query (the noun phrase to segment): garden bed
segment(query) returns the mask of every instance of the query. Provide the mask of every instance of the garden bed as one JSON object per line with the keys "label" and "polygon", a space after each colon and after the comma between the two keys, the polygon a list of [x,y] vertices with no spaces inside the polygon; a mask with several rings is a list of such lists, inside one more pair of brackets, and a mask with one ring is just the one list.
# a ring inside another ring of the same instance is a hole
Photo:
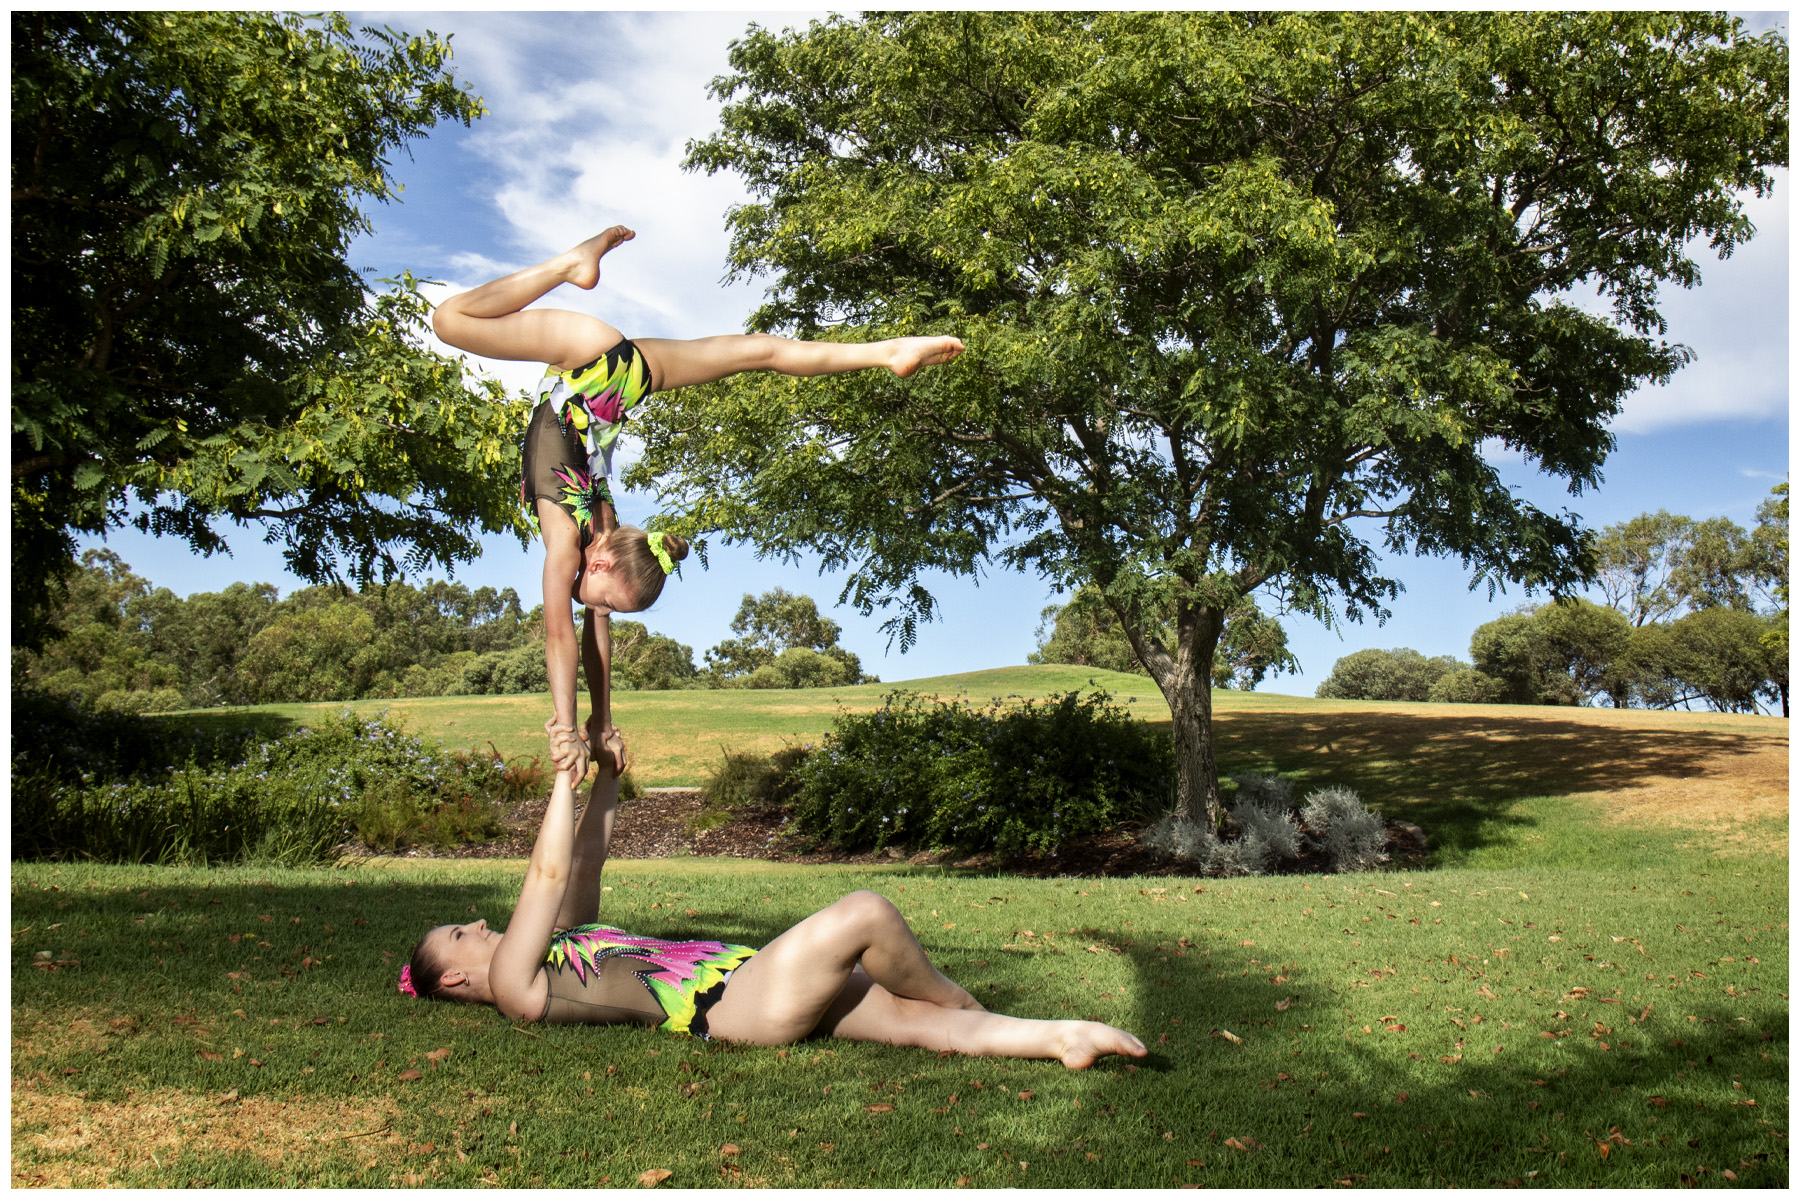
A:
{"label": "garden bed", "polygon": [[[730,811],[722,823],[695,833],[691,825],[704,809],[699,788],[651,788],[621,806],[613,834],[611,857],[632,861],[683,856],[732,857],[801,864],[837,863],[875,865],[901,862],[980,869],[998,866],[1012,874],[1035,877],[1192,874],[1189,868],[1168,863],[1139,842],[1140,822],[1121,822],[1104,833],[1073,839],[1057,854],[1027,853],[998,865],[992,855],[964,856],[952,851],[906,852],[900,848],[850,854],[823,847],[808,851],[799,837],[788,832],[789,811],[782,808],[749,808]],[[505,833],[494,840],[440,851],[427,848],[406,851],[408,857],[524,858],[530,855],[547,801],[539,798],[514,804],[504,817]],[[1416,869],[1422,866],[1429,848],[1415,825],[1388,822],[1389,869]],[[1287,873],[1323,873],[1328,869],[1323,855],[1314,853],[1289,863]]]}

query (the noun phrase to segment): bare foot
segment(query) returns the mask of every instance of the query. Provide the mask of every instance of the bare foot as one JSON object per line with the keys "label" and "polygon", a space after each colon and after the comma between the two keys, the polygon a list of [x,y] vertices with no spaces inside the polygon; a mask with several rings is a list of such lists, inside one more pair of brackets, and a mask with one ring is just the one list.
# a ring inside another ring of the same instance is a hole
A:
{"label": "bare foot", "polygon": [[957,338],[950,336],[934,337],[911,337],[891,339],[889,343],[891,350],[888,364],[895,376],[907,378],[922,366],[946,363],[957,357],[963,351],[963,343]]}
{"label": "bare foot", "polygon": [[602,257],[618,245],[635,237],[635,232],[621,225],[616,225],[589,239],[566,254],[566,281],[585,290],[595,287],[600,277],[599,262]]}
{"label": "bare foot", "polygon": [[1068,1028],[1062,1040],[1061,1058],[1065,1066],[1072,1070],[1085,1070],[1101,1057],[1111,1054],[1120,1054],[1135,1057],[1144,1057],[1149,1052],[1142,1042],[1132,1034],[1097,1022],[1074,1021],[1066,1023]]}

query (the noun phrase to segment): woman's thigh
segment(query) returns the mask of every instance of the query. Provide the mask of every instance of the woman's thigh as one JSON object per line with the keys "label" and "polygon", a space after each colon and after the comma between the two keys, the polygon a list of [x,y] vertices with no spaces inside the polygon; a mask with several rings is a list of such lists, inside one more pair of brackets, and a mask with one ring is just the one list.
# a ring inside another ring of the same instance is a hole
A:
{"label": "woman's thigh", "polygon": [[761,1044],[784,1044],[806,1036],[822,1021],[851,980],[863,974],[857,963],[862,947],[858,936],[859,894],[808,917],[777,937],[734,972],[723,996],[708,1014],[708,1028],[718,1037]]}
{"label": "woman's thigh", "polygon": [[778,340],[766,335],[727,334],[694,339],[633,338],[650,367],[655,388],[660,392],[719,380],[735,374],[768,366],[771,348]]}

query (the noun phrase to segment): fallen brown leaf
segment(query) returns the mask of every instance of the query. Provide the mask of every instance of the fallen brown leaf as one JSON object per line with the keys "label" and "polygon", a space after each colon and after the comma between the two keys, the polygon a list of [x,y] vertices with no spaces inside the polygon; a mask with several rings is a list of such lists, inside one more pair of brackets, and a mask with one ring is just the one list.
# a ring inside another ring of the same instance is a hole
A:
{"label": "fallen brown leaf", "polygon": [[1285,998],[1276,1002],[1275,1007],[1276,1011],[1281,1012],[1287,1011],[1292,1002],[1292,998]]}
{"label": "fallen brown leaf", "polygon": [[638,1177],[638,1183],[642,1186],[647,1188],[656,1186],[672,1176],[672,1172],[666,1169],[650,1169],[641,1173]]}
{"label": "fallen brown leaf", "polygon": [[726,1143],[720,1147],[720,1154],[728,1156],[737,1155],[741,1153],[740,1149],[736,1144]]}
{"label": "fallen brown leaf", "polygon": [[410,1081],[422,1078],[422,1072],[416,1069],[408,1069],[400,1072],[397,1078],[401,1081]]}
{"label": "fallen brown leaf", "polygon": [[866,1111],[877,1114],[889,1112],[893,1111],[895,1106],[887,1103],[865,1105]]}
{"label": "fallen brown leaf", "polygon": [[424,1057],[434,1064],[440,1063],[450,1054],[451,1050],[449,1047],[443,1047],[436,1050],[425,1053]]}

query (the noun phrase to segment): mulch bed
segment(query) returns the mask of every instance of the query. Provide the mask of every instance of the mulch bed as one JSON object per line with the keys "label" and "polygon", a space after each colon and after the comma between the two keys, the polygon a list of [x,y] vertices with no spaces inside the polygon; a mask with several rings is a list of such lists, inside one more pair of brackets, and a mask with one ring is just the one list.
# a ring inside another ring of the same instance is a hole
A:
{"label": "mulch bed", "polygon": [[[654,859],[682,855],[749,858],[800,864],[885,864],[940,865],[978,869],[992,868],[1027,877],[1158,875],[1192,874],[1180,866],[1172,865],[1138,842],[1140,823],[1122,822],[1105,833],[1072,840],[1056,854],[1026,854],[1000,864],[992,855],[965,856],[953,851],[907,852],[899,848],[851,854],[822,847],[810,850],[788,830],[789,814],[780,808],[735,810],[723,824],[697,832],[689,827],[703,809],[699,788],[645,789],[637,798],[621,804],[613,833],[610,856],[620,859]],[[496,840],[441,851],[419,848],[402,852],[410,857],[529,858],[547,803],[545,799],[517,803],[505,815],[506,832]],[[1424,837],[1411,826],[1389,826],[1389,869],[1410,869],[1422,865],[1426,852]],[[1311,855],[1290,865],[1290,873],[1323,873],[1327,867],[1321,855]]]}

